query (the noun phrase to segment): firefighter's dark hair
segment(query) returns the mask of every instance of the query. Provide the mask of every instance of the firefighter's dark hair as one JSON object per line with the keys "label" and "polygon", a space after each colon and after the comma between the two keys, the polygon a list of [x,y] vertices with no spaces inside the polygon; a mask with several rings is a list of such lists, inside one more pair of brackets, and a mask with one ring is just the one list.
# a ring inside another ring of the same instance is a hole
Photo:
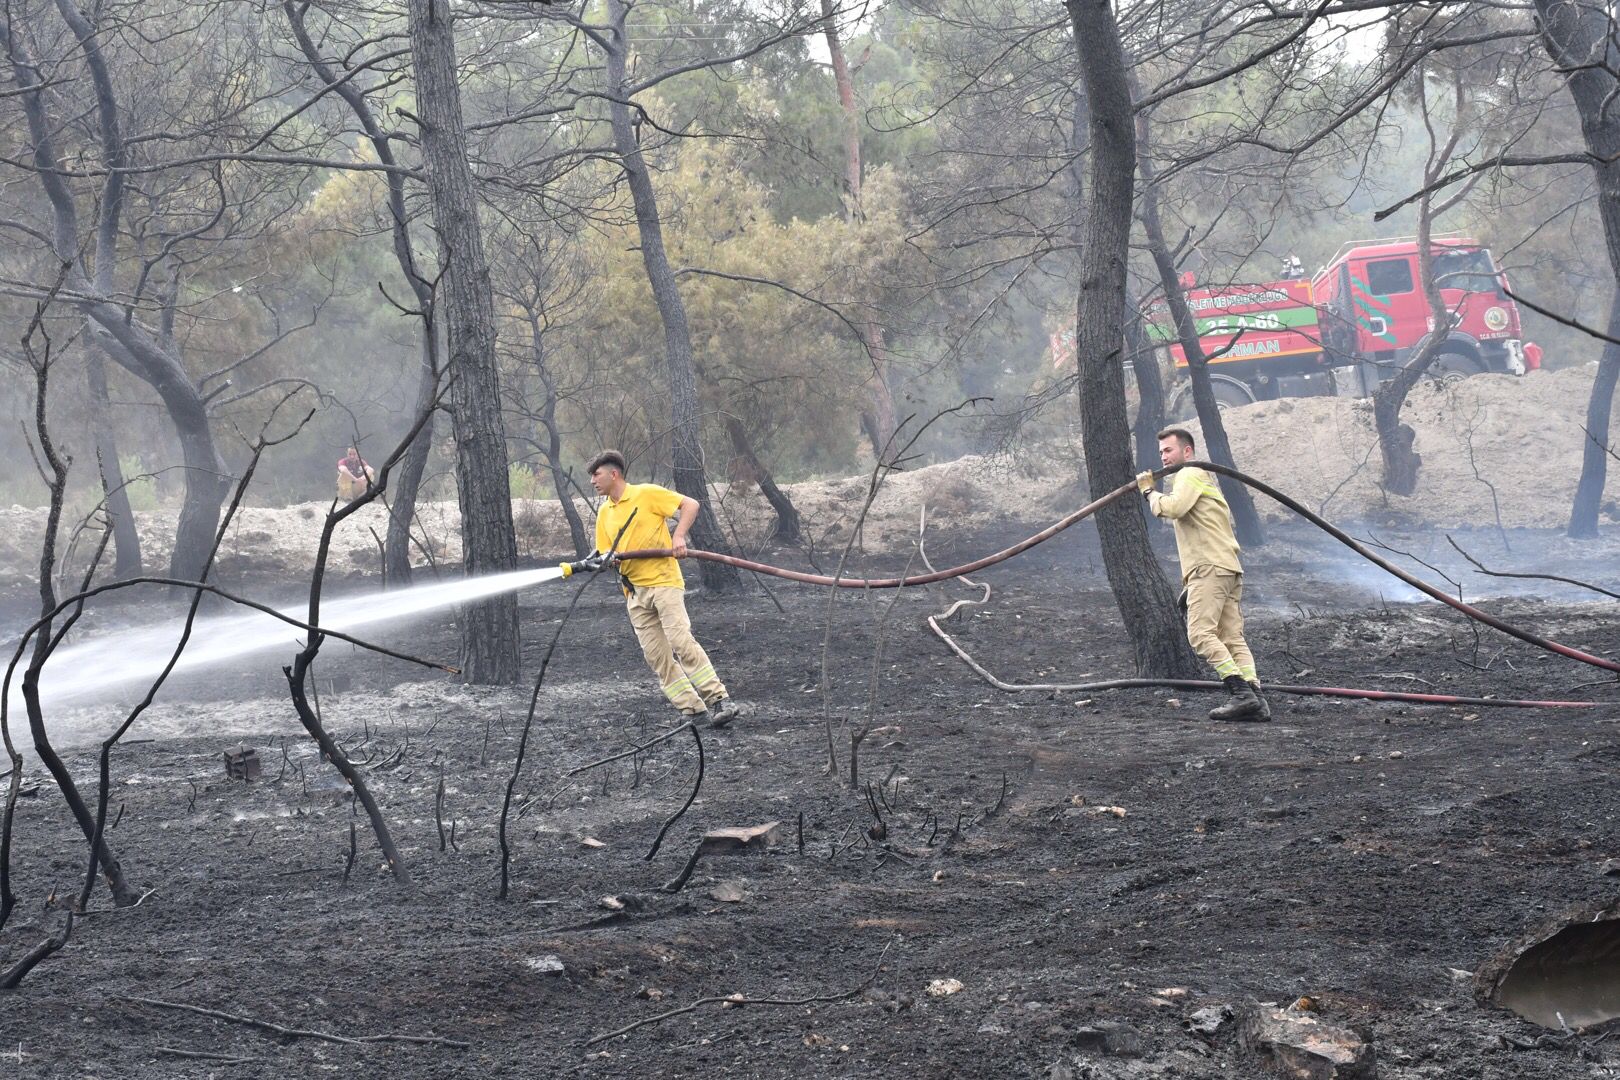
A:
{"label": "firefighter's dark hair", "polygon": [[587,468],[587,475],[593,475],[600,467],[611,467],[617,470],[621,476],[626,475],[627,467],[624,456],[617,450],[607,449],[598,454],[589,464]]}
{"label": "firefighter's dark hair", "polygon": [[1179,427],[1171,427],[1160,431],[1156,437],[1159,441],[1173,437],[1186,448],[1191,449],[1196,447],[1195,439],[1187,429]]}

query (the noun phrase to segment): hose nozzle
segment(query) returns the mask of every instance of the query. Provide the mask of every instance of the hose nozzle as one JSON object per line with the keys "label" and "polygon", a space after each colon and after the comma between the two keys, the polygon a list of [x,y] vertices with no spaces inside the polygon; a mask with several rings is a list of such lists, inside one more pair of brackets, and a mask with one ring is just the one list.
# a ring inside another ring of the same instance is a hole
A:
{"label": "hose nozzle", "polygon": [[584,559],[560,564],[562,576],[566,578],[580,572],[595,572],[603,569],[607,562],[606,558],[599,554],[594,554]]}

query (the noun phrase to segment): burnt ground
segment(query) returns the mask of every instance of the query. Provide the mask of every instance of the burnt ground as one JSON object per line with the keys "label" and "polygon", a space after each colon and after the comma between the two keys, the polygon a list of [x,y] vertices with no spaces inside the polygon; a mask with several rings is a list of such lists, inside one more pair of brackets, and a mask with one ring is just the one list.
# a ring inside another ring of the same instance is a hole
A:
{"label": "burnt ground", "polygon": [[[942,1076],[1247,1077],[1264,1071],[1225,1031],[1208,1040],[1183,1031],[1183,1019],[1203,1005],[1316,998],[1323,1017],[1371,1032],[1384,1077],[1558,1078],[1620,1075],[1620,1048],[1593,1039],[1518,1051],[1497,1038],[1540,1030],[1474,1003],[1467,974],[1528,926],[1574,903],[1613,897],[1620,886],[1601,866],[1620,851],[1612,813],[1620,708],[1575,713],[1278,699],[1274,724],[1218,727],[1202,718],[1213,697],[1148,692],[1003,694],[980,682],[927,632],[922,618],[970,589],[906,592],[889,615],[872,696],[874,647],[891,595],[840,595],[828,663],[841,777],[827,777],[820,676],[826,592],[774,582],[785,616],[760,593],[690,602],[696,628],[749,715],[730,732],[705,732],[702,793],[650,863],[650,841],[690,792],[697,755],[688,737],[570,781],[565,772],[672,726],[606,581],[582,600],[552,664],[519,793],[511,899],[497,901],[496,819],[528,691],[466,688],[332,645],[322,663],[353,683],[322,698],[325,716],[371,773],[418,885],[405,894],[390,881],[362,819],[355,876],[342,882],[353,808],[297,731],[271,658],[192,682],[115,756],[116,845],[145,901],[113,912],[103,889],[66,948],[0,1001],[0,1075],[28,1077]],[[1266,676],[1288,681],[1493,695],[1620,697],[1595,671],[1467,626],[1438,605],[1394,604],[1354,585],[1296,530],[1289,546],[1250,558],[1250,635]],[[996,595],[952,627],[965,647],[1004,678],[1074,680],[1127,673],[1127,655],[1088,526],[986,574]],[[49,783],[19,803],[16,865],[22,908],[0,937],[0,959],[39,940],[44,897],[77,889],[84,854]],[[1603,603],[1518,597],[1490,606],[1568,642],[1616,654],[1620,630]],[[301,1040],[130,1001],[140,995],[351,1036],[389,1032],[466,1039],[471,1049]],[[679,895],[659,894],[707,829],[781,821],[781,842],[767,854],[707,857]],[[531,673],[569,594],[560,583],[524,595],[525,659]],[[885,841],[870,841],[868,794],[848,788],[848,727],[873,727],[860,750],[862,780],[886,782]],[[819,1003],[698,1009],[592,1046],[590,1037],[714,995],[823,1000]],[[445,615],[381,637],[421,655],[454,657],[454,626]],[[266,775],[249,785],[225,780],[219,754],[241,734],[262,753]],[[936,566],[977,554],[1024,531],[932,542]],[[441,768],[458,850],[439,852],[433,799]],[[77,776],[93,775],[93,756],[81,743],[70,755]],[[959,979],[959,993],[929,996],[936,979]],[[232,1056],[235,1063],[176,1057],[171,1050]]]}

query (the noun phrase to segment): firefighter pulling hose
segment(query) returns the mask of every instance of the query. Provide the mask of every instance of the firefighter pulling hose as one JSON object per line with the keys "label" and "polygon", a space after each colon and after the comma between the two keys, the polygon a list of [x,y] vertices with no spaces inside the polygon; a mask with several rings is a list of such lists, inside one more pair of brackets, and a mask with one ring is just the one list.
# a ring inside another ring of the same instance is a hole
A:
{"label": "firefighter pulling hose", "polygon": [[[1143,474],[1158,481],[1191,467],[1232,478],[1265,495],[1322,530],[1366,560],[1414,588],[1477,621],[1533,646],[1610,672],[1620,673],[1620,664],[1517,627],[1449,595],[1388,561],[1281,491],[1239,470],[1209,462],[1189,460]],[[1133,480],[1082,506],[1045,529],[1005,549],[958,566],[900,578],[846,578],[795,571],[729,555],[689,548],[683,554],[806,584],[853,589],[879,589],[909,587],[955,579],[1005,561],[1049,539],[1113,503],[1139,491],[1140,480]],[[1428,704],[1554,708],[1589,708],[1612,703],[1594,702],[1473,698],[1449,695],[1271,684],[1269,689],[1278,693],[1332,696]],[[1223,683],[1196,680],[1128,679],[1060,686],[1021,686],[1003,683],[984,671],[936,626],[935,630],[957,655],[1000,690],[1056,689],[1081,692],[1119,688],[1221,689]],[[595,571],[627,561],[674,558],[672,547],[621,550],[615,554],[562,564],[563,575]]]}

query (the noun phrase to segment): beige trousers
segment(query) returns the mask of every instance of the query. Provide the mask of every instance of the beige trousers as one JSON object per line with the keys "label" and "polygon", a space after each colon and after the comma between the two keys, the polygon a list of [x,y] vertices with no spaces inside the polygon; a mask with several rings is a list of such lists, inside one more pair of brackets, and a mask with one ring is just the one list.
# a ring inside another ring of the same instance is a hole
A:
{"label": "beige trousers", "polygon": [[1188,593],[1187,628],[1189,642],[1200,657],[1210,663],[1222,678],[1237,674],[1252,682],[1258,681],[1254,661],[1243,635],[1243,618],[1241,610],[1242,575],[1212,566],[1200,566],[1193,569],[1186,582]]}
{"label": "beige trousers", "polygon": [[708,704],[717,702],[728,695],[703,649],[692,635],[689,618],[684,606],[684,589],[677,587],[638,587],[634,595],[627,598],[627,610],[648,664],[659,680],[665,695],[676,708],[686,715],[703,712]]}

